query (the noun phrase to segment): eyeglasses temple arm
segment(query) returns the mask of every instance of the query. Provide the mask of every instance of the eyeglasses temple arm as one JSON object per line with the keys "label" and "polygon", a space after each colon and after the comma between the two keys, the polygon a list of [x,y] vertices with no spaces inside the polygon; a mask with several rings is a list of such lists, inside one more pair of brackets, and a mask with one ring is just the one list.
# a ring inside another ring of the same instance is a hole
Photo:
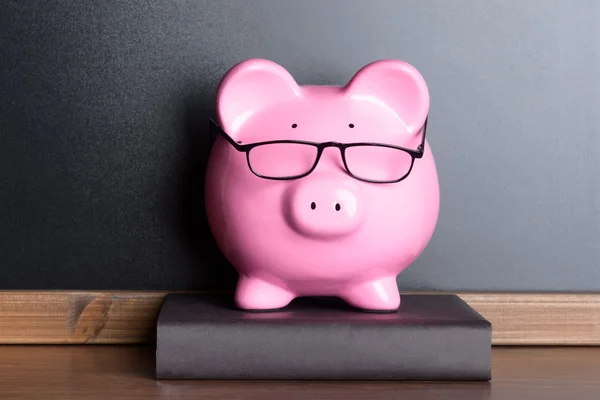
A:
{"label": "eyeglasses temple arm", "polygon": [[238,143],[225,132],[212,118],[209,118],[209,132],[212,134],[214,130],[216,130],[220,136],[221,136],[234,147],[237,151],[242,151],[242,146]]}
{"label": "eyeglasses temple arm", "polygon": [[419,153],[423,154],[424,152],[426,135],[428,119],[428,117],[427,117],[424,123],[422,130],[422,139],[421,143],[417,149]]}

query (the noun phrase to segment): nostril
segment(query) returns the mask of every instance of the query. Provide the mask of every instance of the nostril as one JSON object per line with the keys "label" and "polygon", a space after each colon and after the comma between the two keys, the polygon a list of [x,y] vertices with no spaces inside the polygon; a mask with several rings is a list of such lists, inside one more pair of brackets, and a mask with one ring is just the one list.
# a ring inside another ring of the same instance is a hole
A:
{"label": "nostril", "polygon": [[311,202],[311,208],[312,210],[316,209],[316,204],[315,202]]}
{"label": "nostril", "polygon": [[336,203],[335,208],[336,211],[340,211],[341,207],[339,203]]}

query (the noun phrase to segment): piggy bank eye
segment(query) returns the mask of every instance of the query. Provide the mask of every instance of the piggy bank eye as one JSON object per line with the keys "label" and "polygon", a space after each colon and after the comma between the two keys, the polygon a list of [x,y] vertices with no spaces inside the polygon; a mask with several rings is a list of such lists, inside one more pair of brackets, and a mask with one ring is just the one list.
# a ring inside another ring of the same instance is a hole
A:
{"label": "piggy bank eye", "polygon": [[350,128],[354,128],[354,124],[350,123],[349,126]]}
{"label": "piggy bank eye", "polygon": [[291,125],[292,128],[296,128],[297,126],[297,124],[295,123]]}

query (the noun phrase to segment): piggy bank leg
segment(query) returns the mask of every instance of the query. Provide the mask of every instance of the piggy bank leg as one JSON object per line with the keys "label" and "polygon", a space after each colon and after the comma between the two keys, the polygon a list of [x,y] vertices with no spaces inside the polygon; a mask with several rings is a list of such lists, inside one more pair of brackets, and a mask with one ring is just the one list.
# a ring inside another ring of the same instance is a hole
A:
{"label": "piggy bank leg", "polygon": [[286,290],[266,281],[256,278],[241,275],[236,289],[235,298],[236,305],[242,309],[250,311],[263,311],[276,310],[286,306],[295,298],[295,295]]}
{"label": "piggy bank leg", "polygon": [[368,311],[379,312],[392,312],[397,310],[400,305],[400,296],[395,276],[354,284],[345,291],[341,297],[352,306]]}

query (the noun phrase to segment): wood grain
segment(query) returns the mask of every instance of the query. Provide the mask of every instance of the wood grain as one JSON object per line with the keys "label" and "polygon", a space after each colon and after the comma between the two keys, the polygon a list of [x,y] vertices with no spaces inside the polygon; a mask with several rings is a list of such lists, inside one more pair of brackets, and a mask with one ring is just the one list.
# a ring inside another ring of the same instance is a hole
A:
{"label": "wood grain", "polygon": [[[155,322],[166,292],[17,292],[0,292],[0,344],[132,344],[153,342],[155,334]],[[458,293],[462,298],[493,324],[492,340],[494,345],[600,345],[600,294],[538,294],[516,293]]]}
{"label": "wood grain", "polygon": [[155,333],[155,322],[163,300],[165,293],[131,292],[0,292],[0,344],[75,344],[96,343],[117,344],[146,343],[153,340]]}
{"label": "wood grain", "polygon": [[492,350],[492,382],[438,382],[278,381],[154,381],[154,347],[137,346],[0,346],[0,399],[22,400],[79,399],[93,400],[108,399],[175,399],[180,400],[215,399],[308,400],[329,399],[417,399],[504,400],[533,399],[556,400],[560,399],[597,400],[600,392],[600,348],[496,347]]}
{"label": "wood grain", "polygon": [[494,345],[600,345],[600,294],[527,294],[486,293],[482,294],[460,294],[461,298],[493,324],[492,340]]}

